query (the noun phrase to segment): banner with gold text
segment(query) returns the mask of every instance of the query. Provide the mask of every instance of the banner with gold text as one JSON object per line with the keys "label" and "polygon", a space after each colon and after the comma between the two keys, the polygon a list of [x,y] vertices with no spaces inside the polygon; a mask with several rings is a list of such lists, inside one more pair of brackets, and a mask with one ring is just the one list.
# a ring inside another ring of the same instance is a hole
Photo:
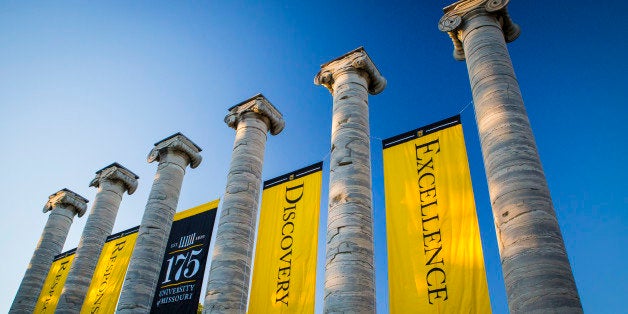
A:
{"label": "banner with gold text", "polygon": [[322,185],[322,162],[264,182],[253,275],[249,308],[249,313],[314,313],[317,249],[321,191]]}
{"label": "banner with gold text", "polygon": [[139,226],[134,227],[108,236],[103,248],[93,276],[80,313],[114,313],[131,256],[138,234]]}
{"label": "banner with gold text", "polygon": [[219,200],[213,201],[175,214],[166,249],[159,278],[152,305],[151,313],[197,313],[200,295],[202,287],[205,267]]}
{"label": "banner with gold text", "polygon": [[460,117],[456,116],[388,139],[383,141],[384,178],[385,183],[390,313],[490,313],[491,309],[476,211]]}
{"label": "banner with gold text", "polygon": [[35,309],[33,313],[54,313],[56,307],[75,255],[76,248],[60,254],[55,257],[48,274],[37,302]]}

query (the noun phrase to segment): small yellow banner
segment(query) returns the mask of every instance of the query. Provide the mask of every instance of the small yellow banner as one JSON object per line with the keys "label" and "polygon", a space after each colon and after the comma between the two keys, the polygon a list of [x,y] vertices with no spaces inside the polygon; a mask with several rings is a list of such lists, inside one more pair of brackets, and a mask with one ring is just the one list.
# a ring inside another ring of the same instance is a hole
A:
{"label": "small yellow banner", "polygon": [[33,313],[54,313],[57,305],[64,285],[66,280],[75,255],[75,248],[73,250],[60,254],[52,264],[37,302],[35,309]]}
{"label": "small yellow banner", "polygon": [[459,117],[455,117],[385,140],[383,150],[386,204],[390,313],[490,313],[491,309],[473,193],[463,135]]}
{"label": "small yellow banner", "polygon": [[322,163],[313,165],[265,182],[263,191],[250,301],[248,313],[314,313],[314,308],[318,233],[321,191],[322,185]]}
{"label": "small yellow banner", "polygon": [[138,226],[109,236],[103,248],[89,288],[80,313],[114,313],[130,259],[138,234]]}

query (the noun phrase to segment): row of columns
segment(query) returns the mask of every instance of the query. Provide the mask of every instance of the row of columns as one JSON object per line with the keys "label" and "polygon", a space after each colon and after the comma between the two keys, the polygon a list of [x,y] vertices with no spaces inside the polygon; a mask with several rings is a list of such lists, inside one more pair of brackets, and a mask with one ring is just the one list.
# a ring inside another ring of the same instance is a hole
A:
{"label": "row of columns", "polygon": [[[508,0],[463,0],[446,7],[438,28],[450,35],[454,45],[454,59],[466,60],[474,101],[474,105],[496,228],[510,311],[516,313],[526,311],[583,312],[524,105],[506,45],[519,35],[519,27],[513,23],[507,11]],[[368,94],[379,94],[387,83],[362,47],[322,65],[314,81],[328,89],[333,97],[329,191],[325,277],[324,313],[347,312],[375,312],[375,290],[373,250],[373,209],[371,195],[370,143],[368,105]],[[204,313],[246,312],[262,167],[267,133],[278,134],[285,128],[282,115],[263,95],[259,94],[229,109],[225,122],[236,130],[236,134],[204,301]],[[149,312],[166,243],[176,208],[185,169],[198,167],[201,148],[179,133],[156,143],[147,160],[159,163],[117,309],[121,313]],[[61,313],[78,312],[106,237],[110,234],[123,193],[132,194],[137,185],[137,176],[117,163],[99,171],[91,185],[99,189],[58,307]],[[86,200],[66,189],[50,197],[45,210],[53,211],[10,312],[28,311],[27,303],[34,305],[53,257],[60,252],[73,216],[84,212]]]}
{"label": "row of columns", "polygon": [[[284,123],[282,115],[263,95],[259,94],[229,109],[224,123],[237,130],[233,154],[224,198],[222,214],[217,234],[217,242],[213,260],[209,287],[229,288],[231,293],[216,293],[211,295],[221,298],[212,303],[218,311],[234,309],[240,312],[245,312],[246,302],[231,302],[232,291],[247,296],[256,219],[263,160],[267,131],[274,135],[283,131]],[[159,161],[158,168],[146,206],[117,307],[116,313],[149,313],[168,238],[176,209],[186,167],[196,168],[201,163],[200,148],[180,132],[157,143],[148,156],[148,162]],[[119,206],[124,193],[132,194],[136,189],[138,176],[116,162],[96,172],[96,177],[89,185],[99,188],[56,309],[57,313],[79,313],[83,303],[101,251],[107,237],[111,234]],[[74,215],[83,216],[88,200],[69,190],[63,189],[50,197],[43,212],[51,211],[46,227],[12,305],[9,313],[32,313],[54,257],[61,252]],[[238,267],[234,269],[231,260],[235,257]]]}
{"label": "row of columns", "polygon": [[[510,311],[514,313],[535,312],[580,313],[582,308],[532,133],[506,44],[519,36],[520,28],[512,22],[507,11],[508,0],[461,0],[444,9],[445,15],[439,23],[439,28],[451,36],[454,46],[454,57],[457,61],[466,59],[495,222]],[[369,121],[368,114],[368,94],[378,94],[385,88],[386,82],[364,49],[359,48],[321,66],[321,71],[315,76],[315,84],[325,86],[333,95],[333,108],[325,276],[324,312],[375,312],[375,296],[373,251]],[[208,313],[233,311],[245,313],[252,246],[249,239],[256,215],[249,215],[257,206],[256,202],[245,210],[246,214],[231,221],[232,227],[223,230],[242,237],[229,239],[247,245],[236,245],[230,253],[224,241],[217,241],[214,257],[222,266],[212,264],[204,311]],[[255,188],[255,196],[260,186],[257,177]],[[245,223],[246,229],[234,227]]]}
{"label": "row of columns", "polygon": [[[152,298],[177,204],[185,170],[189,164],[193,169],[201,163],[200,148],[181,133],[177,133],[155,144],[148,157],[148,162],[160,161],[146,207],[121,294],[117,312],[149,312]],[[79,313],[82,306],[101,252],[107,237],[111,234],[120,203],[125,192],[132,194],[136,189],[138,176],[118,163],[114,163],[96,172],[90,186],[99,188],[78,246],[56,309],[56,313]],[[51,212],[42,236],[11,307],[10,313],[32,313],[54,257],[61,252],[74,215],[83,216],[88,200],[67,189],[63,189],[50,197],[44,209]]]}

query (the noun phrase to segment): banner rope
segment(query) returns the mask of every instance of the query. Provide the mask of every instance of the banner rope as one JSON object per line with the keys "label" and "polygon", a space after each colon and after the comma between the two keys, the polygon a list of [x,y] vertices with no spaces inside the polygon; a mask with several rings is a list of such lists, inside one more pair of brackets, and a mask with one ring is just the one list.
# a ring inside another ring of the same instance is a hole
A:
{"label": "banner rope", "polygon": [[327,159],[329,158],[331,153],[331,149],[330,148],[327,152],[327,154],[322,158],[322,162],[323,161],[329,160]]}
{"label": "banner rope", "polygon": [[467,104],[467,105],[462,108],[459,113],[460,114],[462,114],[472,103],[473,105],[473,100],[470,100]]}
{"label": "banner rope", "polygon": [[[461,115],[467,108],[473,104],[473,100],[472,99],[459,111],[458,115]],[[368,137],[372,140],[376,140],[380,142],[383,142],[383,139],[379,137],[375,136],[370,136]],[[475,113],[474,114],[475,116]],[[329,156],[329,153],[328,154]]]}

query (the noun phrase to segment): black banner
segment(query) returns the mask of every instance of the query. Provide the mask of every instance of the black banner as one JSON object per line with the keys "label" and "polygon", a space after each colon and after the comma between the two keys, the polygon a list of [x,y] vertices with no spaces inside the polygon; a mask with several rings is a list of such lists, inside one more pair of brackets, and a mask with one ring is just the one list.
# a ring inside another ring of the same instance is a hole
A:
{"label": "black banner", "polygon": [[177,214],[173,223],[164,257],[157,287],[152,304],[151,313],[196,313],[197,311],[212,232],[217,210],[218,200]]}

